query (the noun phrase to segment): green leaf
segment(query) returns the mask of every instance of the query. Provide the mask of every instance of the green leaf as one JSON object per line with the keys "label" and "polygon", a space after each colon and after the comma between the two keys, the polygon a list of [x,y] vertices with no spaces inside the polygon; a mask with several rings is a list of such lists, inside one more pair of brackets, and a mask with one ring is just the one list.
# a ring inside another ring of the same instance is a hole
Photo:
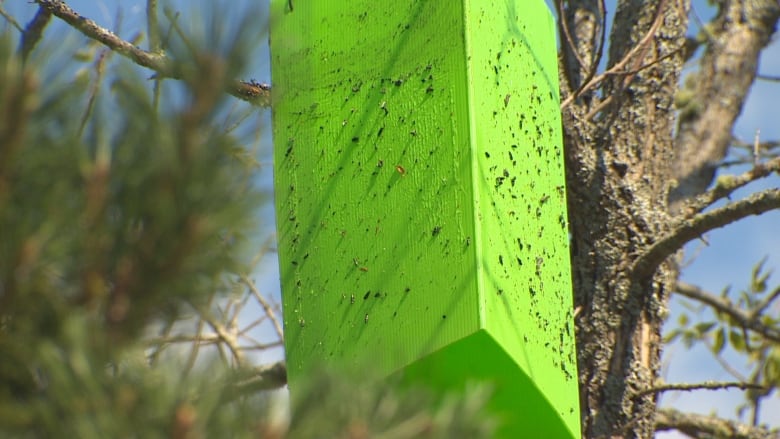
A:
{"label": "green leaf", "polygon": [[664,336],[663,341],[665,343],[671,343],[677,339],[681,335],[682,331],[678,329],[674,329]]}
{"label": "green leaf", "polygon": [[767,287],[767,281],[772,272],[771,270],[764,272],[764,265],[767,260],[767,255],[759,261],[759,262],[753,269],[752,274],[751,291],[754,293],[762,293],[766,291]]}
{"label": "green leaf", "polygon": [[713,344],[712,349],[713,354],[720,354],[725,346],[725,328],[721,327],[718,331],[715,332]]}
{"label": "green leaf", "polygon": [[709,332],[716,324],[715,322],[700,322],[694,326],[694,329],[700,336],[705,334]]}
{"label": "green leaf", "polygon": [[745,351],[745,341],[743,335],[739,332],[735,330],[731,330],[729,334],[729,339],[730,343],[735,350],[740,351]]}
{"label": "green leaf", "polygon": [[771,352],[766,361],[763,372],[764,374],[764,378],[768,384],[776,386],[780,386],[780,348],[774,348]]}

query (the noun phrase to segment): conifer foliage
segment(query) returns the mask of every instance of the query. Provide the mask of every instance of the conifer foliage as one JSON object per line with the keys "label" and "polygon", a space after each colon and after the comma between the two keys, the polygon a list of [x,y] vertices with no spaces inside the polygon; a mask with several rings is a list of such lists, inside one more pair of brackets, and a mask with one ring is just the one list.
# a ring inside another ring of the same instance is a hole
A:
{"label": "conifer foliage", "polygon": [[[187,34],[178,23],[176,14],[166,10],[166,27],[149,33],[158,50],[131,49],[154,61],[153,73],[139,68],[133,56],[86,38],[83,48],[53,48],[45,30],[51,16],[43,6],[24,30],[17,50],[11,35],[0,36],[0,437],[43,438],[208,438],[212,437],[255,438],[365,437],[406,438],[490,437],[496,423],[482,412],[488,392],[482,388],[469,389],[466,395],[434,396],[421,389],[398,390],[394,383],[340,376],[338,371],[312,377],[308,399],[290,415],[285,400],[268,392],[285,384],[284,364],[257,366],[246,352],[280,345],[282,340],[249,346],[239,340],[251,327],[273,319],[279,339],[282,329],[250,278],[261,220],[258,210],[267,201],[255,183],[261,169],[251,143],[258,137],[258,108],[236,99],[267,98],[267,89],[255,81],[236,83],[261,34],[249,19],[230,29],[215,7],[200,24],[201,34]],[[259,301],[266,314],[247,324],[236,316],[249,299]],[[97,27],[84,18],[77,25]]]}
{"label": "conifer foliage", "polygon": [[93,80],[59,83],[52,79],[51,67],[32,61],[25,63],[15,54],[9,38],[3,39],[0,51],[0,436],[39,437],[180,437],[216,437],[229,430],[237,437],[249,435],[257,422],[259,398],[234,395],[230,388],[238,373],[207,361],[191,374],[175,356],[155,364],[149,361],[150,346],[144,336],[152,326],[166,324],[202,308],[230,288],[230,279],[246,268],[245,239],[252,229],[258,196],[251,183],[252,172],[238,152],[245,148],[216,120],[224,102],[223,82],[237,74],[238,63],[192,51],[182,93],[181,105],[153,105],[150,82],[129,71],[113,72],[103,88]]}

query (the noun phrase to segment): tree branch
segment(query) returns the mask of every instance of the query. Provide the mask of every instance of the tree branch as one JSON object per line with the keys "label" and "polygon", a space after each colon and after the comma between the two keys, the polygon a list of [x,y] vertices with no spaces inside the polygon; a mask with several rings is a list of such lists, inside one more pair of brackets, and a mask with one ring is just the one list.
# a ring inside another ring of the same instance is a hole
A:
{"label": "tree branch", "polygon": [[269,317],[280,340],[283,341],[284,337],[282,326],[279,320],[276,316],[273,309],[267,300],[262,295],[257,288],[253,281],[243,274],[240,277],[241,281],[248,287],[253,295],[263,308],[265,313]]}
{"label": "tree branch", "polygon": [[780,156],[765,163],[759,163],[750,170],[738,176],[728,175],[719,177],[714,188],[696,197],[686,204],[682,210],[686,218],[702,211],[717,201],[729,196],[738,189],[752,182],[765,177],[773,173],[780,173]]}
{"label": "tree branch", "polygon": [[698,71],[691,73],[690,87],[684,91],[692,97],[681,114],[676,142],[678,153],[675,174],[678,184],[669,196],[672,212],[677,212],[681,202],[705,191],[713,179],[716,168],[725,156],[729,146],[734,122],[741,112],[746,97],[755,80],[760,54],[770,41],[780,14],[780,4],[775,0],[753,0],[749,1],[723,0],[718,2],[718,14],[706,28],[710,31],[705,51],[700,59]]}
{"label": "tree branch", "polygon": [[762,323],[757,315],[749,314],[738,308],[729,300],[707,292],[694,285],[683,282],[678,282],[674,291],[690,299],[698,301],[711,307],[720,312],[729,316],[741,326],[760,334],[767,339],[780,344],[780,329],[771,327]]}
{"label": "tree branch", "polygon": [[780,208],[780,189],[772,189],[755,193],[744,199],[706,213],[699,214],[691,218],[681,220],[668,234],[662,237],[647,249],[635,262],[632,269],[634,278],[641,279],[655,271],[663,261],[681,248],[688,242],[710,231],[724,226],[751,215],[759,215],[772,210]]}
{"label": "tree branch", "polygon": [[661,26],[665,4],[666,0],[660,0],[656,10],[656,15],[653,23],[650,28],[639,42],[626,53],[624,57],[609,69],[601,74],[597,76],[590,75],[586,78],[586,82],[582,85],[562,102],[560,106],[562,110],[583,93],[602,82],[607,76],[614,75],[631,75],[636,73],[631,71],[641,69],[629,69],[625,72],[627,64],[635,59],[636,55],[641,53],[650,42],[652,38]]}
{"label": "tree branch", "polygon": [[673,409],[659,409],[656,415],[656,431],[663,431],[675,429],[692,437],[704,437],[705,433],[709,437],[726,437],[734,439],[780,439],[780,430],[768,430],[767,428],[750,426],[739,422],[726,420],[711,416],[687,413],[683,413]]}
{"label": "tree branch", "polygon": [[699,383],[677,383],[661,384],[636,392],[636,396],[639,397],[649,394],[659,393],[669,391],[683,391],[706,390],[721,390],[733,388],[737,388],[742,390],[755,389],[764,389],[767,387],[761,385],[744,382],[726,382],[706,381]]}
{"label": "tree branch", "polygon": [[[89,38],[101,43],[140,66],[148,68],[156,72],[156,76],[175,79],[182,79],[181,72],[166,56],[143,50],[122,39],[112,32],[100,26],[93,21],[77,13],[62,0],[35,0],[40,6],[51,14],[58,17]],[[258,106],[270,106],[270,86],[254,81],[233,81],[226,90],[229,94]]]}

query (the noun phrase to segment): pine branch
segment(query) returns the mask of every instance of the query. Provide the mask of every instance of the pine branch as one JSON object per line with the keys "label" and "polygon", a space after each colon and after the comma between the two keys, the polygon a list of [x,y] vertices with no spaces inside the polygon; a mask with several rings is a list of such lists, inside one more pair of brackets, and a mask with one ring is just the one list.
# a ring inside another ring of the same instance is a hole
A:
{"label": "pine branch", "polygon": [[758,315],[749,314],[738,308],[727,299],[715,295],[707,292],[696,286],[682,282],[678,282],[674,291],[688,298],[705,304],[724,314],[728,315],[742,327],[749,329],[776,343],[780,343],[780,329],[771,327],[762,323]]}
{"label": "pine branch", "polygon": [[771,431],[766,428],[751,426],[738,422],[721,419],[716,417],[682,412],[672,409],[659,409],[656,414],[655,425],[656,431],[665,431],[674,429],[692,437],[726,437],[734,439],[780,439],[780,432],[776,429]]}
{"label": "pine branch", "polygon": [[681,220],[669,233],[663,236],[646,250],[633,264],[632,272],[636,279],[642,279],[654,272],[663,261],[681,248],[688,242],[712,230],[723,227],[751,215],[759,215],[772,210],[780,208],[780,189],[771,189],[756,193],[744,199],[706,213],[699,214],[691,218]]}
{"label": "pine branch", "polygon": [[[51,14],[58,17],[89,38],[101,43],[117,53],[131,60],[138,65],[155,71],[158,78],[182,79],[182,74],[179,68],[170,61],[165,55],[153,53],[139,48],[89,19],[80,15],[63,1],[59,0],[35,0],[40,6]],[[233,81],[226,90],[229,94],[258,106],[270,106],[270,85],[251,80],[249,81]]]}

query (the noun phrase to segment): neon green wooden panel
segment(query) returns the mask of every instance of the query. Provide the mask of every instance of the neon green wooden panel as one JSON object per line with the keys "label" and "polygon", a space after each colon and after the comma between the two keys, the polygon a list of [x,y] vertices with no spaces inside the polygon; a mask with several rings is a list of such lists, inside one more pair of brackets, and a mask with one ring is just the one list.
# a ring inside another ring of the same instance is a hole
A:
{"label": "neon green wooden panel", "polygon": [[531,430],[544,437],[579,437],[579,418],[571,308],[571,293],[553,20],[543,1],[407,0],[380,2],[369,0],[292,1],[271,1],[271,24],[276,200],[288,370],[291,388],[322,360],[353,368],[369,359],[383,374],[404,370],[407,378],[447,389],[474,377],[503,383],[490,405],[508,416],[502,437]]}

